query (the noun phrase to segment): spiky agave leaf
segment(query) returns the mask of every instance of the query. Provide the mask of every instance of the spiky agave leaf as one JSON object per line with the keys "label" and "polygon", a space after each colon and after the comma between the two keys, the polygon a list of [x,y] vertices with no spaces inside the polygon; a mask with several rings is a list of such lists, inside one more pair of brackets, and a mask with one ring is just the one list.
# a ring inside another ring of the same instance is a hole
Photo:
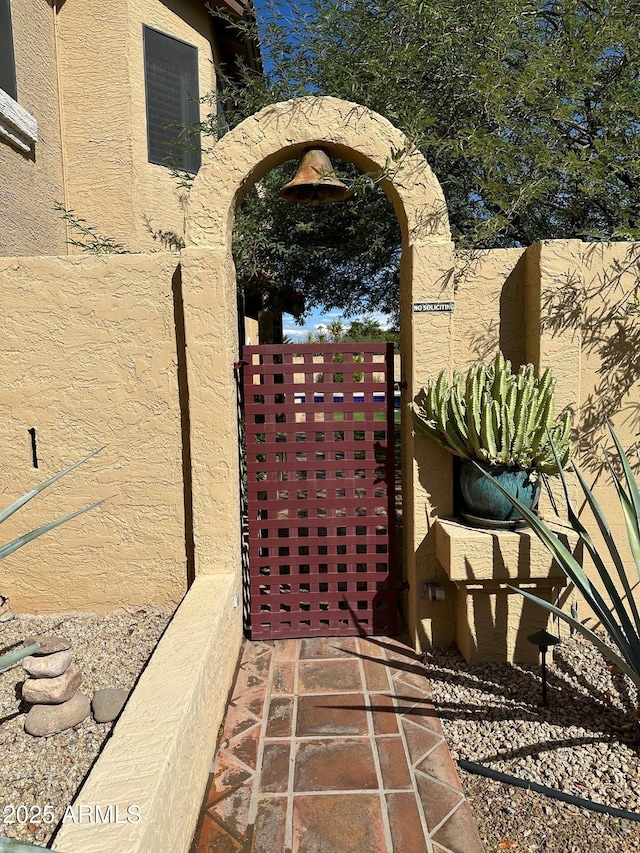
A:
{"label": "spiky agave leaf", "polygon": [[11,652],[6,653],[0,657],[0,671],[9,668],[17,663],[21,660],[37,651],[40,647],[40,643],[35,643],[25,647],[21,647]]}

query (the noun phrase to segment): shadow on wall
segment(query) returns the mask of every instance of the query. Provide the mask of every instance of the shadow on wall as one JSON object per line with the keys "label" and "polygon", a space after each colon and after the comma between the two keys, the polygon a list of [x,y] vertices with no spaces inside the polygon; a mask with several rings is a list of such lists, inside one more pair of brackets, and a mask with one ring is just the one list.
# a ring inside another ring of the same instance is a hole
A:
{"label": "shadow on wall", "polygon": [[581,337],[582,357],[594,366],[596,382],[580,403],[580,430],[578,448],[585,468],[598,477],[606,466],[604,459],[594,451],[600,442],[607,419],[619,412],[627,422],[637,422],[640,415],[640,404],[628,398],[640,379],[640,312],[637,300],[640,289],[640,244],[627,244],[623,257],[602,261],[602,256],[609,247],[594,243],[586,249],[583,262],[584,278],[569,274],[565,283],[560,289],[542,295],[541,303],[547,309],[541,319],[542,329],[556,335],[570,332]]}
{"label": "shadow on wall", "polygon": [[184,308],[182,285],[182,270],[178,265],[172,278],[172,287],[176,341],[177,369],[178,388],[181,424],[184,511],[186,574],[187,585],[191,586],[195,578],[195,549],[193,525],[193,501],[191,443],[191,428],[189,410],[189,393],[186,358],[186,342]]}

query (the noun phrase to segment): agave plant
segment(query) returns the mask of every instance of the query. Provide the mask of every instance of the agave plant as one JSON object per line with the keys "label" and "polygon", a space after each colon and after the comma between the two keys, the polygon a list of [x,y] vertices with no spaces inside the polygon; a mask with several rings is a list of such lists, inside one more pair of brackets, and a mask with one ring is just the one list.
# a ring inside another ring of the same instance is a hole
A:
{"label": "agave plant", "polygon": [[570,414],[566,411],[555,423],[555,379],[550,369],[545,370],[540,378],[536,378],[532,364],[522,365],[517,374],[512,373],[511,364],[499,351],[489,368],[481,363],[474,364],[465,375],[455,368],[451,384],[445,371],[425,386],[410,409],[415,422],[420,430],[450,452],[464,459],[472,459],[492,465],[500,465],[552,474],[559,472],[556,459],[551,449],[552,441],[563,466],[569,461],[571,424]]}
{"label": "agave plant", "polygon": [[0,853],[28,853],[33,850],[48,850],[50,849],[26,842],[20,841],[14,839],[4,838],[0,838]]}
{"label": "agave plant", "polygon": [[[61,518],[33,530],[0,547],[0,561],[31,541],[78,516],[104,503],[103,499],[75,511]],[[15,501],[0,513],[0,523],[5,521],[28,502],[58,480],[100,452],[101,448],[94,451],[87,456],[69,466]],[[39,647],[37,645],[15,650],[0,657],[0,671],[13,665],[26,656],[33,653]]]}
{"label": "agave plant", "polygon": [[[557,460],[567,504],[569,521],[590,555],[611,602],[609,607],[603,596],[591,582],[579,562],[546,523],[494,481],[496,485],[520,511],[536,534],[546,546],[568,578],[580,592],[618,651],[605,642],[592,630],[554,605],[523,589],[510,588],[555,614],[592,642],[604,656],[622,670],[640,690],[640,615],[633,597],[632,584],[608,522],[593,493],[586,483],[577,466],[572,466],[605,542],[622,591],[622,596],[602,557],[598,552],[589,533],[578,516],[570,499],[566,480],[559,458]],[[622,508],[632,557],[638,577],[640,579],[640,493],[628,458],[610,423],[609,427],[619,458],[623,476],[619,477],[609,459],[608,464]]]}

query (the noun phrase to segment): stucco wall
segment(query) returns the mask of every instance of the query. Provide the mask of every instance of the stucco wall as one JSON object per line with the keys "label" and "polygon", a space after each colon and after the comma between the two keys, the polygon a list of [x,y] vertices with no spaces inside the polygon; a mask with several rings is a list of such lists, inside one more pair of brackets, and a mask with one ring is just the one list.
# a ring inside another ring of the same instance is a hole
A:
{"label": "stucco wall", "polygon": [[37,120],[38,138],[31,157],[21,153],[0,138],[0,255],[37,255],[66,253],[64,225],[53,209],[54,202],[64,200],[54,26],[54,13],[49,4],[38,0],[23,0],[11,4],[18,97],[18,103]]}
{"label": "stucco wall", "polygon": [[[59,611],[74,609],[111,610],[120,606],[179,600],[187,587],[183,493],[182,443],[172,282],[178,262],[177,256],[161,253],[145,256],[124,256],[0,259],[0,395],[3,410],[0,434],[1,500],[3,506],[96,448],[105,446],[102,452],[27,505],[2,526],[3,542],[100,498],[108,498],[103,505],[30,544],[3,561],[0,589],[16,612]],[[33,467],[29,432],[36,429],[39,469]]]}
{"label": "stucco wall", "polygon": [[[66,0],[58,15],[60,39],[64,145],[67,182],[66,205],[105,236],[112,237],[132,251],[146,251],[163,247],[150,236],[144,217],[149,216],[153,228],[184,235],[184,199],[168,168],[148,163],[147,147],[143,40],[143,24],[198,47],[200,95],[206,94],[216,87],[213,59],[213,23],[205,5],[188,0],[132,0],[128,2],[106,3],[95,0]],[[201,105],[201,119],[207,115],[208,106]]]}
{"label": "stucco wall", "polygon": [[[606,427],[606,418],[611,419],[618,437],[627,452],[640,442],[640,316],[629,311],[637,306],[632,295],[640,280],[640,243],[618,243],[614,244],[581,244],[581,278],[569,281],[558,296],[559,308],[556,322],[559,333],[580,340],[580,360],[577,381],[580,414],[578,440],[580,463],[587,482],[591,485],[610,523],[614,537],[623,555],[638,602],[640,597],[635,570],[631,559],[621,507],[611,478],[605,467],[604,447],[612,450],[613,444]],[[582,515],[602,554],[608,553],[586,508]],[[638,479],[640,473],[637,456],[632,449],[630,458]]]}

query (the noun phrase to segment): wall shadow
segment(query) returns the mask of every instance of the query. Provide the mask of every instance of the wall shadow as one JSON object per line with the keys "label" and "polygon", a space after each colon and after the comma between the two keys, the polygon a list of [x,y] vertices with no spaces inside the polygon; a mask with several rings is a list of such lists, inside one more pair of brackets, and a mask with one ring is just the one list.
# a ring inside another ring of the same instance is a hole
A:
{"label": "wall shadow", "polygon": [[186,340],[181,268],[179,264],[172,277],[172,288],[177,361],[177,373],[181,428],[182,451],[183,495],[185,536],[186,573],[187,587],[191,586],[195,578],[195,547],[193,525],[193,493],[192,474],[191,429],[189,409],[189,392],[186,355]]}

